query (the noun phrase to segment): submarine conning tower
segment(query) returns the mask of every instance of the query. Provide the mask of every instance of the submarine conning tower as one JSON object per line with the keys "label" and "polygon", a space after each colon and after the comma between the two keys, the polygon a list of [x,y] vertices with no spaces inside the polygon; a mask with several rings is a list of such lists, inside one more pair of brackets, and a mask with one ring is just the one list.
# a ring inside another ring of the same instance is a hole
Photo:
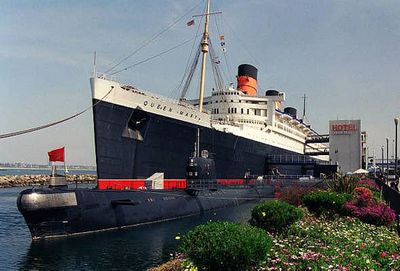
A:
{"label": "submarine conning tower", "polygon": [[237,84],[237,88],[243,92],[244,93],[251,96],[256,96],[257,94],[257,72],[258,72],[257,68],[251,65],[247,64],[242,64],[238,66]]}

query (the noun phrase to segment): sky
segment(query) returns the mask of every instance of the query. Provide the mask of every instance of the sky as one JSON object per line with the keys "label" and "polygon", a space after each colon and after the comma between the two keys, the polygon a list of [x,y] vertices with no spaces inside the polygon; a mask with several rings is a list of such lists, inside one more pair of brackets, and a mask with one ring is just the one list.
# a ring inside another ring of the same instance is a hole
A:
{"label": "sky", "polygon": [[[217,0],[212,2],[212,9],[223,13],[211,17],[211,37],[217,51],[221,52],[218,36],[225,35],[226,59],[221,56],[221,66],[226,74],[225,83],[234,82],[238,64],[250,63],[258,68],[259,94],[270,88],[286,92],[286,106],[293,106],[302,111],[302,95],[307,95],[306,118],[315,130],[322,134],[329,132],[328,120],[345,119],[361,119],[363,130],[367,131],[370,155],[374,153],[380,158],[380,149],[388,136],[393,143],[394,133],[394,117],[400,116],[400,1],[394,0],[338,0],[334,1],[322,0]],[[192,19],[192,15],[201,14],[205,4],[204,0],[68,1],[26,1],[2,0],[0,6],[0,134],[31,128],[65,118],[91,105],[89,78],[93,70],[93,55],[96,50],[96,70],[103,73],[119,60],[129,55],[184,14],[181,20],[118,67],[124,68],[175,46],[195,37],[200,18],[195,16],[195,26],[188,27],[185,23]],[[92,114],[90,110],[84,114],[68,122],[33,133],[0,140],[0,162],[22,162],[47,164],[47,150],[66,146],[66,159],[68,164],[95,165],[95,158]],[[168,53],[115,75],[119,81],[169,97],[178,97],[177,87],[183,75],[193,43],[189,42]],[[194,83],[187,96],[196,97],[197,83]],[[206,93],[210,93],[212,85],[208,82]]]}

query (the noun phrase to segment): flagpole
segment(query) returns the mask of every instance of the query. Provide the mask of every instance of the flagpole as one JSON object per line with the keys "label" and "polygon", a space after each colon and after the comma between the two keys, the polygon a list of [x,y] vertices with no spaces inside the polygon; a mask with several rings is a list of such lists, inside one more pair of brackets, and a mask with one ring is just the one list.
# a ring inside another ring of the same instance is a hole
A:
{"label": "flagpole", "polygon": [[65,160],[66,157],[65,152],[66,154],[65,149],[65,147],[63,147],[64,151],[64,173],[66,177],[67,173],[66,164],[66,158]]}

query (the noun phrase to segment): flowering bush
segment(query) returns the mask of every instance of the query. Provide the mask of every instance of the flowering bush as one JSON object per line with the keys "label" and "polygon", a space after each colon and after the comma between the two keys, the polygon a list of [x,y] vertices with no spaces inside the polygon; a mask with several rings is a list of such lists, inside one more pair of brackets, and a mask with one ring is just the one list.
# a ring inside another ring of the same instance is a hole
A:
{"label": "flowering bush", "polygon": [[395,222],[396,216],[395,212],[389,207],[384,203],[380,203],[376,201],[373,197],[372,192],[368,188],[362,187],[357,187],[354,191],[354,199],[346,203],[344,207],[349,213],[358,218],[362,221],[366,223],[372,224],[377,226],[381,226],[385,225],[389,226]]}
{"label": "flowering bush", "polygon": [[365,187],[373,191],[379,191],[380,189],[379,187],[373,180],[369,179],[363,179],[357,182],[357,187]]}
{"label": "flowering bush", "polygon": [[285,187],[281,189],[279,198],[283,201],[295,206],[299,206],[303,204],[303,199],[304,195],[312,191],[314,189],[313,188],[298,186],[300,185],[294,185],[296,186]]}
{"label": "flowering bush", "polygon": [[389,226],[394,223],[396,219],[396,215],[394,211],[384,203],[378,203],[374,202],[369,204],[366,206],[357,206],[354,202],[350,202],[346,203],[345,208],[347,208],[355,217],[359,218],[363,222],[378,226],[382,226],[384,225]]}
{"label": "flowering bush", "polygon": [[265,202],[254,207],[251,214],[252,217],[250,221],[250,224],[269,231],[281,232],[285,230],[288,226],[297,221],[303,218],[303,211],[300,209],[283,201],[277,200],[274,200]]}
{"label": "flowering bush", "polygon": [[303,201],[308,210],[318,216],[325,215],[331,215],[335,213],[339,213],[340,214],[344,213],[343,207],[346,202],[351,199],[351,195],[343,193],[339,193],[327,191],[314,191],[304,196]]}
{"label": "flowering bush", "polygon": [[377,228],[368,224],[363,223],[357,219],[348,217],[341,217],[332,221],[321,220],[306,213],[305,219],[295,223],[289,228],[292,234],[272,234],[273,244],[266,263],[265,270],[400,270],[400,256],[399,258],[400,239],[396,233],[385,227]]}
{"label": "flowering bush", "polygon": [[358,187],[354,189],[353,194],[358,206],[367,206],[372,200],[373,196],[372,192],[368,188],[362,187]]}
{"label": "flowering bush", "polygon": [[260,265],[266,258],[266,256],[271,247],[272,243],[271,239],[263,230],[250,226],[227,222],[211,222],[207,224],[198,226],[186,234],[182,239],[181,250],[199,270],[246,270],[253,266],[254,267]]}

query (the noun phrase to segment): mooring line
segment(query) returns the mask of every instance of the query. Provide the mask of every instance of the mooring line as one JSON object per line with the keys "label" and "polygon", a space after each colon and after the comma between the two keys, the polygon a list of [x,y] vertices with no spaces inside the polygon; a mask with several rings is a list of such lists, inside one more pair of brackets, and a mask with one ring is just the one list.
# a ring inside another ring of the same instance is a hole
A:
{"label": "mooring line", "polygon": [[43,125],[31,128],[18,131],[4,134],[0,134],[0,139],[8,138],[13,137],[24,134],[30,133],[54,126],[72,119],[75,118],[89,110],[93,108],[101,102],[110,94],[114,87],[115,86],[111,86],[111,88],[103,98],[95,103],[82,111],[75,114],[66,118],[50,123]]}

